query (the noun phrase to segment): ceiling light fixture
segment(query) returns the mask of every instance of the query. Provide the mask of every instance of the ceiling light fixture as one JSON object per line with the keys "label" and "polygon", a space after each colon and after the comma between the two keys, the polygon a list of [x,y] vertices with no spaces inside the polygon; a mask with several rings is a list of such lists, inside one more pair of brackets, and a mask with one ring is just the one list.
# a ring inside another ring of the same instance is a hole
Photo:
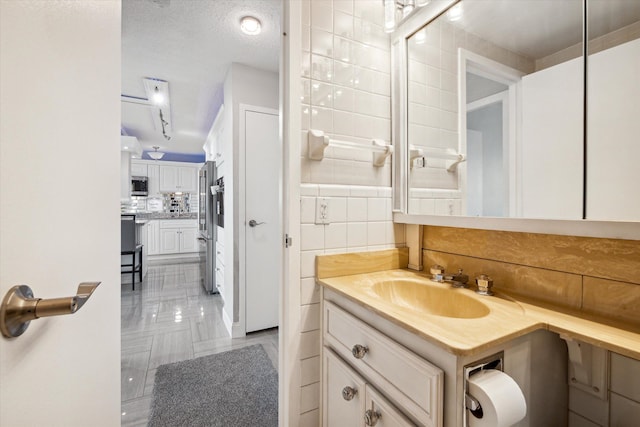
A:
{"label": "ceiling light fixture", "polygon": [[153,96],[153,102],[157,105],[163,105],[165,101],[165,98],[163,94],[159,89],[158,86],[155,86]]}
{"label": "ceiling light fixture", "polygon": [[153,152],[147,152],[148,156],[153,159],[155,160],[159,160],[163,157],[165,153],[163,152],[158,152],[159,146],[153,146],[154,150]]}
{"label": "ceiling light fixture", "polygon": [[429,4],[430,0],[382,0],[384,9],[384,20],[383,24],[385,32],[392,33],[397,28],[397,24],[406,18],[418,7],[423,7]]}
{"label": "ceiling light fixture", "polygon": [[164,118],[162,110],[160,108],[159,113],[159,115],[162,128],[162,133],[164,137],[167,141],[171,140],[171,136],[167,135],[166,130],[166,126],[170,124],[164,119]]}
{"label": "ceiling light fixture", "polygon": [[261,31],[261,23],[259,19],[255,17],[251,16],[246,16],[240,19],[240,23],[241,29],[245,34],[252,35],[258,35]]}

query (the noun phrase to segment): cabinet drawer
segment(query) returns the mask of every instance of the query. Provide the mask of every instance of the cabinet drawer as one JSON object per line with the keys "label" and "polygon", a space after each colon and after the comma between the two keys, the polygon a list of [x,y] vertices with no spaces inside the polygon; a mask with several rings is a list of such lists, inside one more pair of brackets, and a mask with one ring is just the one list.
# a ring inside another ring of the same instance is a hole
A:
{"label": "cabinet drawer", "polygon": [[215,275],[216,277],[216,287],[221,293],[224,288],[224,266],[218,265],[216,265]]}
{"label": "cabinet drawer", "polygon": [[224,266],[224,245],[217,241],[215,246],[216,248],[216,257],[218,264],[223,264]]}
{"label": "cabinet drawer", "polygon": [[[325,300],[324,307],[324,341],[373,384],[380,389],[384,390],[386,395],[415,420],[426,426],[442,426],[443,388],[444,375],[442,370],[428,362],[332,303]],[[358,345],[367,348],[361,358],[354,357],[352,350]]]}
{"label": "cabinet drawer", "polygon": [[159,228],[163,229],[170,228],[197,228],[197,219],[174,219],[172,220],[159,220]]}

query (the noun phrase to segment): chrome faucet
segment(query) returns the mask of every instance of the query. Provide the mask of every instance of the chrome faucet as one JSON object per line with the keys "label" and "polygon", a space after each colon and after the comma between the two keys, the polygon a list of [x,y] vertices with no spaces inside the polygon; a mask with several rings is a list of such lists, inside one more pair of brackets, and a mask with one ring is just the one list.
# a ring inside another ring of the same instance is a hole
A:
{"label": "chrome faucet", "polygon": [[431,280],[440,283],[444,282],[451,283],[453,288],[468,288],[469,276],[463,273],[463,269],[459,269],[457,274],[449,275],[445,275],[445,268],[440,265],[435,265],[430,268]]}

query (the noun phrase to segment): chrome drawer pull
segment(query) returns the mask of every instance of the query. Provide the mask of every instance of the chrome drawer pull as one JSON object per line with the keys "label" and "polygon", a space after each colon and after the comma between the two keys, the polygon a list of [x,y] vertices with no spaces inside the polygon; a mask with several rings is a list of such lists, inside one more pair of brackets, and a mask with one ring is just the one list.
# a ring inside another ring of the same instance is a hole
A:
{"label": "chrome drawer pull", "polygon": [[367,346],[359,345],[361,344],[357,344],[353,346],[352,351],[352,355],[357,359],[361,359],[366,355],[369,350]]}
{"label": "chrome drawer pull", "polygon": [[370,409],[365,412],[364,418],[366,426],[375,426],[379,420],[381,416],[380,412]]}
{"label": "chrome drawer pull", "polygon": [[349,386],[345,386],[342,390],[342,395],[343,399],[347,401],[351,401],[355,396],[357,393],[357,389],[355,389]]}

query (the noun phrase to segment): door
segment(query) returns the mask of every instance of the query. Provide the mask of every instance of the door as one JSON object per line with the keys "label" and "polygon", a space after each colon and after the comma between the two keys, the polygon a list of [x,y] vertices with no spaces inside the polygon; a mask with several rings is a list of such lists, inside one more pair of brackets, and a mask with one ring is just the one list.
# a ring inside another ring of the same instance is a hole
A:
{"label": "door", "polygon": [[245,167],[245,219],[245,249],[244,262],[245,284],[245,305],[246,333],[278,326],[279,290],[282,274],[281,269],[283,245],[282,239],[281,208],[281,177],[282,151],[279,135],[279,118],[276,111],[245,106],[241,106],[240,113],[243,120],[239,126],[244,137]]}
{"label": "door", "polygon": [[[0,300],[16,283],[29,285],[37,298],[72,297],[81,281],[102,281],[84,307],[74,314],[33,320],[22,336],[9,339],[0,337],[0,426],[64,425],[69,426],[112,426],[120,424],[120,279],[119,275],[120,121],[120,1],[52,2],[25,1],[0,1],[0,243]],[[60,198],[59,189],[73,189],[74,203],[83,209],[70,209]]]}

